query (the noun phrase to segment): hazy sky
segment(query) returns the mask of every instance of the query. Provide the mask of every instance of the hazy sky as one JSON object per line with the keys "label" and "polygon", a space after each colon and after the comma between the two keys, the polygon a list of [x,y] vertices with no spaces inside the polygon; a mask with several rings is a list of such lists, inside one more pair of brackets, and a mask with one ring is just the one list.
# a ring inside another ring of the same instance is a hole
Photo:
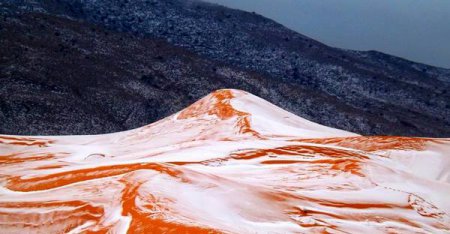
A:
{"label": "hazy sky", "polygon": [[402,57],[415,61],[443,67],[450,68],[450,0],[206,0],[230,7],[259,13],[303,34],[332,46],[343,48],[361,50],[376,50]]}

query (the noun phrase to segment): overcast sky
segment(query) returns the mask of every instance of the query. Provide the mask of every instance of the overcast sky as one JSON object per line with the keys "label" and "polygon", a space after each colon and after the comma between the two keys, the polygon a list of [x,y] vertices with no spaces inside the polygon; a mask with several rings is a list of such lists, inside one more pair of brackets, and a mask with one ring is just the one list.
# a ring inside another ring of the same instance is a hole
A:
{"label": "overcast sky", "polygon": [[343,48],[361,50],[376,50],[402,57],[415,61],[442,67],[450,68],[450,0],[206,0],[230,7],[259,13],[303,34],[332,46]]}

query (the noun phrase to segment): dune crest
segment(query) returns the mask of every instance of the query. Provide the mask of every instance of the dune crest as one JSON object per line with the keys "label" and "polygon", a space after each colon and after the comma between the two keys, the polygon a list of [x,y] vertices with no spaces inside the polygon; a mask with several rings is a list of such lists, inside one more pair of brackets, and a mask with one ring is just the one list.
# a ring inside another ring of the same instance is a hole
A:
{"label": "dune crest", "polygon": [[450,139],[391,137],[367,137],[323,126],[294,115],[244,91],[224,89],[216,91],[176,114],[149,125],[133,130],[104,135],[47,137],[0,136],[0,230],[4,233],[243,233],[426,233],[450,233]]}

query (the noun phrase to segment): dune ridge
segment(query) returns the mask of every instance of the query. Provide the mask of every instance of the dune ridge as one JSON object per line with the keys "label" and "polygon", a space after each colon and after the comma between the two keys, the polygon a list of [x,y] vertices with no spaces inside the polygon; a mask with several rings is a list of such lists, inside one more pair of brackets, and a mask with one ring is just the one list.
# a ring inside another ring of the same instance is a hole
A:
{"label": "dune ridge", "polygon": [[450,233],[450,139],[369,136],[364,136],[319,125],[283,110],[249,93],[238,90],[225,89],[216,91],[177,113],[152,124],[128,131],[102,135],[29,137],[0,135],[0,228],[3,233],[362,233]]}

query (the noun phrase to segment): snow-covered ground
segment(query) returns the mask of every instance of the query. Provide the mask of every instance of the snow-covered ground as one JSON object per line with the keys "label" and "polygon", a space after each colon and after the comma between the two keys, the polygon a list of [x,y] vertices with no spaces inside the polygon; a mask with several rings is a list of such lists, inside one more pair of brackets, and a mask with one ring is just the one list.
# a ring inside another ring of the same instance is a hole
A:
{"label": "snow-covered ground", "polygon": [[246,92],[235,90],[218,90],[182,111],[150,125],[124,132],[103,135],[87,136],[26,137],[22,136],[0,136],[0,233],[74,233],[87,232],[136,233],[312,233],[320,232],[339,233],[450,233],[450,140],[396,137],[367,137],[319,125],[294,115]]}

